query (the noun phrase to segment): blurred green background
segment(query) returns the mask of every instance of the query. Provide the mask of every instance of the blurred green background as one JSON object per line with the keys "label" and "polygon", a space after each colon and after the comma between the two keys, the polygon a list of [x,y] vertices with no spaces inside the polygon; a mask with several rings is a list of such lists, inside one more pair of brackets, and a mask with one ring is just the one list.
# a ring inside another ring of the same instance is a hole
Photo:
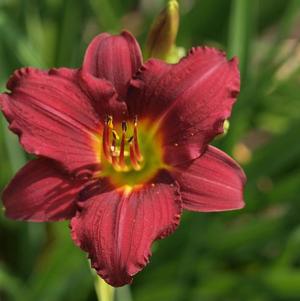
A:
{"label": "blurred green background", "polygon": [[[181,0],[181,24],[177,44],[188,48],[194,45],[210,44],[225,49],[230,55],[239,55],[242,78],[242,91],[231,118],[229,135],[214,142],[241,163],[249,177],[245,197],[247,204],[246,208],[237,212],[202,214],[185,212],[179,229],[172,236],[154,245],[151,263],[136,277],[132,286],[117,290],[117,301],[249,301],[300,301],[300,42],[300,0]],[[86,1],[64,0],[0,0],[0,88],[4,92],[6,80],[13,70],[28,65],[43,68],[63,66],[76,67],[80,66],[85,48],[94,35],[104,31],[115,33],[125,27],[135,34],[142,45],[153,18],[164,5],[164,0],[92,0]],[[69,235],[68,223],[36,224],[10,221],[0,213],[0,301],[58,301],[65,300],[80,301],[97,300],[93,288],[93,280],[84,253],[74,246]],[[16,137],[7,131],[7,125],[1,115],[0,132],[0,189],[4,187],[13,175],[29,158],[19,147]]]}

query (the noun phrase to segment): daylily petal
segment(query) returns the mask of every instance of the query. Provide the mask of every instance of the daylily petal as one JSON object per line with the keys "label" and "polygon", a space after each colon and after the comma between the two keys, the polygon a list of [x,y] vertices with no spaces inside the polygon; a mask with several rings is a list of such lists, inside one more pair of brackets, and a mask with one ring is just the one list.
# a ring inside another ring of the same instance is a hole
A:
{"label": "daylily petal", "polygon": [[63,67],[59,68],[53,68],[49,70],[49,73],[52,74],[56,75],[60,77],[63,77],[72,81],[76,82],[77,80],[78,69],[66,68],[67,67]]}
{"label": "daylily petal", "polygon": [[209,146],[204,154],[200,158],[196,159],[190,163],[186,163],[175,167],[173,176],[179,183],[183,201],[184,208],[188,210],[205,212],[214,211],[221,211],[239,209],[244,207],[243,194],[243,190],[246,180],[246,176],[238,164],[226,154],[215,147]]}
{"label": "daylily petal", "polygon": [[99,159],[93,147],[97,141],[100,129],[99,118],[95,112],[86,94],[71,79],[75,76],[73,71],[68,71],[60,69],[54,70],[47,72],[32,68],[23,68],[15,72],[8,82],[7,87],[12,93],[0,94],[0,106],[3,112],[10,124],[10,129],[20,137],[20,141],[25,150],[34,154],[48,157],[59,161],[64,167],[70,171],[87,169],[91,167],[96,167],[99,163]]}
{"label": "daylily petal", "polygon": [[95,110],[103,121],[107,115],[113,116],[114,120],[118,122],[124,120],[127,116],[127,106],[125,102],[119,99],[115,89],[112,84],[106,80],[98,78],[94,76],[90,73],[83,70],[78,71],[78,82],[81,88],[89,97],[92,100],[92,104]]}
{"label": "daylily petal", "polygon": [[212,140],[215,136],[223,132],[223,123],[230,115],[232,106],[239,91],[240,81],[236,58],[228,61],[224,53],[212,48],[203,47],[193,49],[188,56],[181,60],[178,64],[171,65],[155,59],[147,61],[137,74],[136,78],[132,80],[127,100],[128,110],[131,115],[138,115],[140,119],[146,118],[156,120],[155,124],[164,135],[165,156],[168,163],[175,164],[199,157],[206,147],[208,142]]}
{"label": "daylily petal", "polygon": [[75,201],[80,190],[83,189],[83,181],[72,181],[69,175],[62,174],[53,161],[48,159],[40,158],[28,163],[18,172],[4,191],[2,197],[6,216],[13,219],[33,221],[37,222],[62,220],[71,218],[75,214],[76,210]]}
{"label": "daylily petal", "polygon": [[72,81],[80,87],[83,92],[87,95],[94,109],[100,118],[104,120],[107,115],[113,115],[115,120],[123,120],[127,115],[127,106],[125,102],[119,100],[116,90],[110,82],[104,79],[101,79],[94,76],[92,74],[81,69],[59,68],[53,68],[48,73],[56,75],[63,77]]}
{"label": "daylily petal", "polygon": [[101,34],[94,38],[87,49],[84,60],[83,66],[83,70],[92,74],[93,76],[109,80],[115,88],[120,98],[123,100],[126,96],[129,82],[133,75],[140,67],[142,63],[142,57],[140,48],[135,38],[127,31],[123,31],[120,35],[113,36],[106,33]]}
{"label": "daylily petal", "polygon": [[130,192],[115,190],[97,195],[81,203],[81,209],[71,221],[72,236],[74,240],[84,251],[88,252],[92,265],[100,276],[113,286],[121,286],[131,282],[133,276],[145,266],[149,262],[149,258],[151,254],[151,245],[153,241],[165,237],[173,232],[178,224],[181,212],[181,199],[176,186],[167,184],[155,184],[136,189]]}

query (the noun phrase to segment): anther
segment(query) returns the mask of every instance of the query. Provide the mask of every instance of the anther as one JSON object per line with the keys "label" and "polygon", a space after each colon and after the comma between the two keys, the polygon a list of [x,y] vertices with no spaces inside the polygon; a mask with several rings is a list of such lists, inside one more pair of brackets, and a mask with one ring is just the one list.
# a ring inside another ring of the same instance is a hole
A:
{"label": "anther", "polygon": [[111,115],[107,115],[106,120],[107,118],[107,124],[112,130],[113,128],[113,119]]}

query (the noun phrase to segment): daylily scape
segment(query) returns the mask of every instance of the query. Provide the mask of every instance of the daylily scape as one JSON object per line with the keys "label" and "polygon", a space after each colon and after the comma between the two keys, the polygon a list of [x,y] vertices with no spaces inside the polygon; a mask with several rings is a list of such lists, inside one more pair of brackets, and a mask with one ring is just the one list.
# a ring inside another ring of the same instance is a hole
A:
{"label": "daylily scape", "polygon": [[9,129],[19,136],[22,147],[36,157],[20,170],[5,189],[2,196],[6,216],[13,219],[38,222],[70,220],[72,239],[83,250],[88,253],[92,266],[105,281],[113,286],[121,286],[131,282],[134,275],[146,266],[149,261],[152,243],[171,234],[178,226],[183,209],[203,212],[233,210],[244,207],[243,192],[246,177],[238,164],[221,150],[209,145],[213,138],[223,132],[224,121],[228,119],[240,89],[240,77],[236,59],[227,60],[225,53],[213,48],[203,47],[194,48],[176,64],[168,64],[158,59],[150,59],[143,63],[140,47],[134,37],[126,30],[119,35],[99,34],[88,46],[81,69],[63,68],[44,70],[29,67],[16,70],[7,83],[8,91],[0,95],[0,107],[9,123]]}

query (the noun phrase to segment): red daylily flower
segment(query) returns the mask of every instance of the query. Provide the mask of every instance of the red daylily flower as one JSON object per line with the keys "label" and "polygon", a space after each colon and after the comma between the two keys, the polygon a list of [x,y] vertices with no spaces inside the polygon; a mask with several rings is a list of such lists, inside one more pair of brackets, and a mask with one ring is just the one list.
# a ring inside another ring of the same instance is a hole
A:
{"label": "red daylily flower", "polygon": [[243,187],[245,183],[245,175],[237,163],[223,152],[207,144],[217,135],[223,132],[223,121],[228,118],[239,91],[240,81],[236,59],[227,60],[225,54],[218,50],[206,47],[194,48],[179,63],[172,65],[153,58],[143,64],[140,48],[134,37],[127,31],[115,37],[105,33],[96,37],[87,48],[82,69],[53,69],[44,71],[33,68],[23,68],[15,72],[6,85],[10,92],[1,94],[0,99],[1,110],[10,124],[10,129],[17,134],[24,149],[38,157],[20,170],[4,191],[3,198],[6,216],[13,219],[39,222],[71,219],[72,238],[79,247],[88,253],[92,265],[100,276],[113,286],[121,286],[132,281],[132,277],[148,263],[153,241],[166,237],[176,229],[183,209],[208,212],[238,209],[243,207]]}

